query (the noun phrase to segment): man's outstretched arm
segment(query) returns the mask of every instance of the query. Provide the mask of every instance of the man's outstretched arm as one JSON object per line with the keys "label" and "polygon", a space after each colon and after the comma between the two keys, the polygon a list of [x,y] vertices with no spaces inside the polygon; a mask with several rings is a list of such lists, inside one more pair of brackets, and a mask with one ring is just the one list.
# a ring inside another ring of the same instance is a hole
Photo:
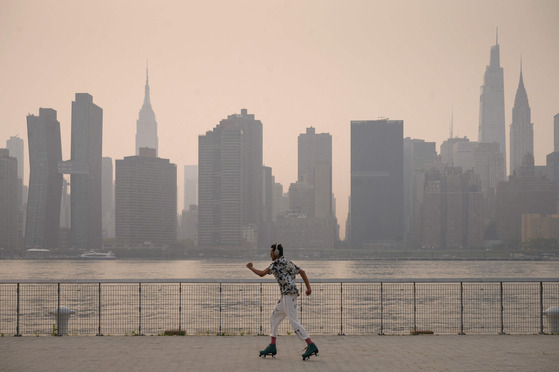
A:
{"label": "man's outstretched arm", "polygon": [[259,276],[262,277],[269,274],[270,272],[269,268],[267,268],[263,270],[259,270],[253,267],[253,264],[250,262],[246,264],[246,267]]}

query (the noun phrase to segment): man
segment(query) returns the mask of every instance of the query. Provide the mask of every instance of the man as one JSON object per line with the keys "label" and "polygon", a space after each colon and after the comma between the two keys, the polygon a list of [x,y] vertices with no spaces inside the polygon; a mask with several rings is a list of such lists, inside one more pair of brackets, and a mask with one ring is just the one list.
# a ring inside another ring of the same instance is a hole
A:
{"label": "man", "polygon": [[286,259],[283,255],[283,248],[281,244],[277,243],[271,246],[270,256],[273,262],[268,268],[261,270],[255,269],[250,261],[246,266],[257,275],[261,277],[269,274],[273,274],[279,284],[281,292],[281,297],[277,303],[270,317],[271,333],[271,342],[265,350],[260,351],[260,356],[265,358],[266,355],[272,355],[274,358],[277,352],[276,343],[279,325],[283,320],[287,316],[296,335],[307,343],[306,352],[302,354],[303,360],[309,359],[312,354],[318,356],[318,349],[312,341],[304,328],[298,320],[297,313],[297,298],[299,294],[295,280],[296,275],[299,274],[305,283],[306,288],[305,295],[310,296],[312,292],[311,287],[305,272],[292,262]]}

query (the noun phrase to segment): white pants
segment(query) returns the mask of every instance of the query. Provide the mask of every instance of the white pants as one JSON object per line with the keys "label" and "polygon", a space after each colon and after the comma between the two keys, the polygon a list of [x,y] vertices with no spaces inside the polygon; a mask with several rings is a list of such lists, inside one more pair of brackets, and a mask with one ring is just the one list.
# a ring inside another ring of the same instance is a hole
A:
{"label": "white pants", "polygon": [[277,337],[279,324],[283,321],[283,319],[287,316],[295,334],[302,340],[305,340],[310,337],[298,320],[297,313],[297,297],[296,293],[291,295],[282,295],[270,317],[271,331],[271,337]]}

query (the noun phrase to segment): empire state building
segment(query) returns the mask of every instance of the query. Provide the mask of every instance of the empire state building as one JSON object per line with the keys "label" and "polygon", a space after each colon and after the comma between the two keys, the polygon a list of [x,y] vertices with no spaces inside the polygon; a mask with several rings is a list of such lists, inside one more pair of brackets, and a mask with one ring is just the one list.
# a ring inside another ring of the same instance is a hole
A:
{"label": "empire state building", "polygon": [[503,167],[497,176],[497,180],[504,180],[506,175],[506,133],[504,99],[504,84],[503,69],[500,65],[500,49],[497,35],[496,44],[491,47],[490,59],[490,63],[486,68],[483,85],[481,87],[480,102],[479,125],[479,143],[499,143],[499,151],[503,158]]}
{"label": "empire state building", "polygon": [[150,100],[150,93],[148,71],[146,67],[146,80],[144,101],[141,109],[139,112],[139,118],[137,122],[136,139],[135,154],[139,156],[139,149],[145,147],[155,149],[156,156],[158,156],[158,145],[157,124],[154,111],[153,111]]}

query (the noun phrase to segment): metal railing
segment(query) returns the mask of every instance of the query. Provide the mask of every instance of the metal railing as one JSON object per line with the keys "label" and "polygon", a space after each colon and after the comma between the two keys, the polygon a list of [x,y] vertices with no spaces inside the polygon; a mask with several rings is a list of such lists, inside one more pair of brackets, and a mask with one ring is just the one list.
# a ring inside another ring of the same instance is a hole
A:
{"label": "metal railing", "polygon": [[[276,282],[265,280],[89,280],[39,281],[0,281],[0,335],[151,335],[174,334],[201,335],[260,335],[269,333],[268,318],[280,294]],[[298,306],[299,318],[310,334],[403,334],[416,333],[457,334],[509,333],[522,334],[549,333],[550,327],[544,313],[547,308],[559,305],[559,279],[424,279],[420,280],[316,280],[312,282],[313,295],[299,297]],[[281,334],[290,334],[289,322],[283,322],[280,328]]]}

